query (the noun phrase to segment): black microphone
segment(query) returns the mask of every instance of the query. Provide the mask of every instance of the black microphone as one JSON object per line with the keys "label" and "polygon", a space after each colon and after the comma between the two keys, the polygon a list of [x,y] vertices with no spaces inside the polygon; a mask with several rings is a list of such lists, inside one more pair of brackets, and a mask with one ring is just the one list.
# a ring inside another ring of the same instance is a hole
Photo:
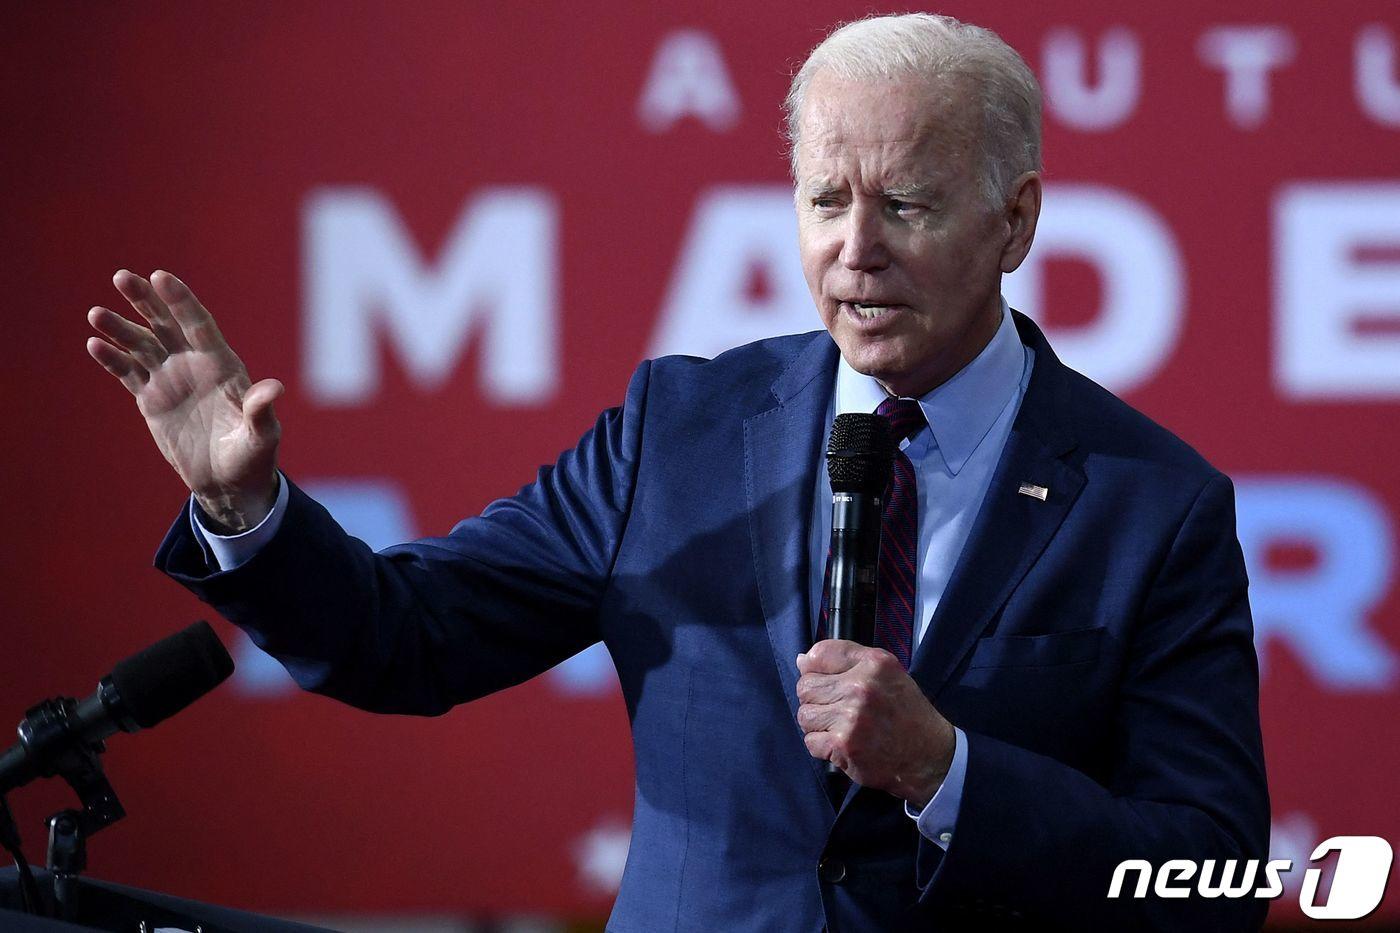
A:
{"label": "black microphone", "polygon": [[80,701],[62,696],[29,709],[18,727],[19,742],[0,755],[0,795],[40,777],[54,777],[67,751],[86,745],[100,751],[102,740],[118,731],[133,732],[156,725],[212,690],[233,672],[233,661],[208,623],[202,620],[150,646],[114,666],[110,675],[101,679],[96,693]]}
{"label": "black microphone", "polygon": [[876,414],[850,413],[836,416],[828,443],[827,464],[833,496],[832,524],[826,602],[828,609],[827,637],[873,645],[881,517],[884,496],[891,479],[895,443],[888,419]]}

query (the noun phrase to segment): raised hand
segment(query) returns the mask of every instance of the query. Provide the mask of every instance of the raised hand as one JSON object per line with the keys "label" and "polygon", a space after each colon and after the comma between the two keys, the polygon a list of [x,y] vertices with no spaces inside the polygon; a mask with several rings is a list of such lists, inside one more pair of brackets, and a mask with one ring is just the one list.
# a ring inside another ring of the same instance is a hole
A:
{"label": "raised hand", "polygon": [[156,271],[149,281],[123,269],[112,278],[118,290],[149,326],[142,326],[106,308],[92,307],[87,321],[103,336],[88,338],[87,352],[130,391],[159,449],[222,532],[235,533],[256,525],[271,509],[277,494],[276,453],[281,431],[272,406],[285,389],[280,381],[268,378],[253,385],[242,362],[225,341],[213,318],[184,283],[168,272]]}

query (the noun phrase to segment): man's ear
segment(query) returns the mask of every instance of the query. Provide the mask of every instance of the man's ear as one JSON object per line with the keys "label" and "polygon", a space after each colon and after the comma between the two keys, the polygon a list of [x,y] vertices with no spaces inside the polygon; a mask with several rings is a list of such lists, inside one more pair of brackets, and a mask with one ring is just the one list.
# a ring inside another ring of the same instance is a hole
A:
{"label": "man's ear", "polygon": [[1004,208],[1004,218],[1006,222],[1008,235],[1002,251],[1000,268],[1003,273],[1013,272],[1020,266],[1031,248],[1041,207],[1043,188],[1039,172],[1025,172],[1015,180]]}

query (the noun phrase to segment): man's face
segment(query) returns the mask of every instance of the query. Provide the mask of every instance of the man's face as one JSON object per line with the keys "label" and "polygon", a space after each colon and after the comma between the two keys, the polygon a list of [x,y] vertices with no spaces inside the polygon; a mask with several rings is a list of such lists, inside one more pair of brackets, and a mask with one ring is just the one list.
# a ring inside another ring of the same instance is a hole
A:
{"label": "man's face", "polygon": [[847,80],[820,71],[810,81],[800,116],[796,162],[799,241],[805,277],[824,323],[849,364],[898,395],[919,396],[941,384],[974,358],[995,332],[1000,321],[1000,270],[1010,231],[1005,216],[988,208],[979,185],[982,116],[971,83],[964,78]]}

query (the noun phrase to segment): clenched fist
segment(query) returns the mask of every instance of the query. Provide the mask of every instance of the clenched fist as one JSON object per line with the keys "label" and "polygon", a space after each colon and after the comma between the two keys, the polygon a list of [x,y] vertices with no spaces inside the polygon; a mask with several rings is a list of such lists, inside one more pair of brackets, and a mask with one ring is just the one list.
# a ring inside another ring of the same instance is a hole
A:
{"label": "clenched fist", "polygon": [[814,757],[835,762],[855,783],[885,791],[922,809],[941,785],[950,767],[955,747],[955,729],[934,707],[892,653],[845,640],[823,640],[797,657],[798,722],[805,734],[805,745]]}

